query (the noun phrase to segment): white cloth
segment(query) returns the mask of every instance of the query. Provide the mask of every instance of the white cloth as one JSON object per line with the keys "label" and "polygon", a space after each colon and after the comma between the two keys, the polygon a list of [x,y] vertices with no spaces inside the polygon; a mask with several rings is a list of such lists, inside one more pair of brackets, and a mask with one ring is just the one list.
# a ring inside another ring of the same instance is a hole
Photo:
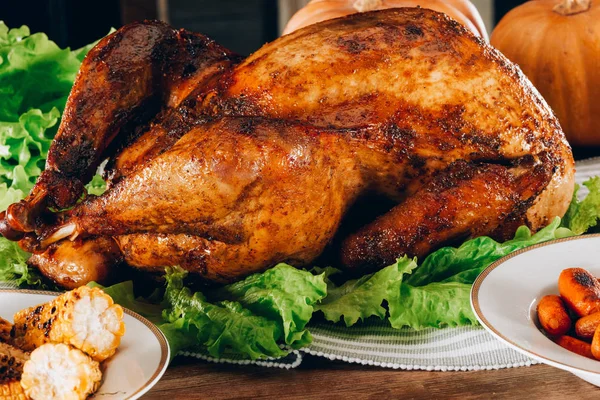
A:
{"label": "white cloth", "polygon": [[481,327],[471,326],[456,328],[416,330],[410,328],[394,329],[382,320],[358,325],[350,328],[339,325],[321,323],[309,328],[314,338],[310,347],[304,350],[311,355],[322,356],[330,359],[396,369],[440,371],[458,371],[507,368],[532,365],[536,362],[502,344]]}
{"label": "white cloth", "polygon": [[[184,352],[179,354],[218,363],[245,364],[254,364],[266,367],[293,369],[302,362],[302,352],[329,359],[397,369],[443,371],[458,371],[507,368],[533,365],[537,362],[511,349],[491,336],[484,328],[471,326],[456,328],[416,330],[407,328],[398,330],[391,328],[385,321],[375,320],[368,320],[348,329],[342,324],[332,324],[325,322],[310,323],[308,327],[313,336],[313,342],[309,347],[290,353],[285,359],[253,361],[238,358],[217,359],[200,353]],[[600,175],[600,158],[594,158],[577,163],[576,183],[580,184],[592,176]],[[583,187],[580,191],[581,197],[588,192]],[[11,285],[0,283],[0,287],[6,287]]]}

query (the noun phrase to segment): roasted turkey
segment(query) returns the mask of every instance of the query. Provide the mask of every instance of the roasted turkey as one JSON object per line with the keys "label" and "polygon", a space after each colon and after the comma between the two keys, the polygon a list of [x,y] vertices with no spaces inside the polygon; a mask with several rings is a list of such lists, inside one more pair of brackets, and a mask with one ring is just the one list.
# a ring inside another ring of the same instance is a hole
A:
{"label": "roasted turkey", "polygon": [[[161,22],[133,23],[104,38],[85,58],[69,98],[58,133],[51,146],[45,170],[27,199],[10,206],[2,217],[0,233],[36,254],[30,260],[46,275],[67,288],[106,278],[120,262],[145,270],[158,271],[169,265],[178,265],[211,281],[228,282],[284,261],[298,267],[309,265],[330,245],[350,207],[362,198],[374,195],[390,199],[395,206],[344,237],[336,248],[340,265],[354,271],[374,270],[389,264],[401,255],[422,256],[442,245],[473,236],[510,237],[520,224],[537,230],[565,212],[573,192],[574,165],[571,150],[551,109],[518,68],[492,47],[443,14],[415,7],[350,15],[310,26],[271,42],[244,60],[202,35],[174,29]],[[84,185],[106,158],[104,173],[109,189],[101,196],[84,195]]]}

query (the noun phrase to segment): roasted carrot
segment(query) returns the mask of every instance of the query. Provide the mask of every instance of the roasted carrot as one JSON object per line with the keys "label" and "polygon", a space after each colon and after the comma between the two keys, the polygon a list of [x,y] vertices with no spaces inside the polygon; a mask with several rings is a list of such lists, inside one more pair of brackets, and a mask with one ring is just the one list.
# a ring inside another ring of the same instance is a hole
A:
{"label": "roasted carrot", "polygon": [[580,268],[570,268],[562,271],[559,277],[558,286],[560,294],[567,305],[580,317],[584,317],[593,313],[600,311],[600,285],[594,276],[584,269]]}
{"label": "roasted carrot", "polygon": [[567,335],[563,335],[556,338],[555,343],[568,350],[588,358],[595,359],[595,358],[592,352],[592,348],[591,344]]}
{"label": "roasted carrot", "polygon": [[571,327],[571,323],[572,323],[567,310],[562,299],[556,295],[549,295],[542,297],[538,305],[537,310],[539,322],[547,333],[554,336],[558,336],[566,334]]}
{"label": "roasted carrot", "polygon": [[591,346],[591,350],[593,355],[596,359],[600,360],[600,326],[598,326],[595,331],[592,342]]}
{"label": "roasted carrot", "polygon": [[597,312],[581,318],[576,322],[575,327],[575,331],[578,337],[586,339],[592,339],[596,331],[596,329],[600,324],[600,312]]}

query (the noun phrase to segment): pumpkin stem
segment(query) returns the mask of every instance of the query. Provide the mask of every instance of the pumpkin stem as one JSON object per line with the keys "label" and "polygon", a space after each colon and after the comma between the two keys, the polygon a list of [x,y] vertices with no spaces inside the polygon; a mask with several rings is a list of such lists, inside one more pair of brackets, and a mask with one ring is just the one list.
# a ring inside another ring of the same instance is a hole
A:
{"label": "pumpkin stem", "polygon": [[353,7],[359,12],[371,11],[376,9],[381,6],[382,6],[383,2],[383,0],[355,0],[353,4]]}
{"label": "pumpkin stem", "polygon": [[585,12],[589,10],[591,6],[591,0],[563,0],[553,8],[553,11],[565,16],[573,15],[579,13]]}

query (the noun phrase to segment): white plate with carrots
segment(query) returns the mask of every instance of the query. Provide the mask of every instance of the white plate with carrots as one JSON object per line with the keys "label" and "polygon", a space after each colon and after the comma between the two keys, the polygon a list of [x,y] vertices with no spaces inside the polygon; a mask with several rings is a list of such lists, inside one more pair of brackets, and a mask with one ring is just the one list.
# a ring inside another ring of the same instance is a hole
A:
{"label": "white plate with carrots", "polygon": [[600,386],[600,360],[595,359],[594,354],[600,358],[600,328],[596,327],[600,321],[600,315],[593,315],[600,310],[600,284],[596,278],[600,276],[600,235],[587,235],[553,241],[523,249],[499,260],[486,269],[474,283],[471,293],[471,304],[479,321],[490,333],[516,350],[539,361],[570,372],[596,386]]}
{"label": "white plate with carrots", "polygon": [[[152,387],[163,375],[168,365],[170,354],[167,342],[163,334],[150,321],[124,308],[120,313],[125,330],[115,349],[105,356],[96,352],[97,358],[88,349],[82,348],[86,352],[95,360],[100,361],[101,379],[94,398],[111,399],[138,399]],[[0,316],[12,323],[14,315],[15,325],[18,319],[17,313],[22,310],[50,302],[57,296],[50,292],[0,289]],[[89,335],[91,325],[93,333],[99,330],[94,324],[93,317],[85,316],[78,320],[88,324],[87,331]],[[19,330],[32,329],[26,324],[21,323],[10,331],[11,340],[19,336]],[[52,303],[52,309],[47,312],[58,313],[57,307],[62,306],[63,300],[60,305]],[[26,339],[36,341],[35,336],[40,332],[34,332]],[[25,312],[20,315],[34,315],[31,321],[36,322],[34,313]],[[105,336],[100,337],[100,343],[106,344]],[[93,306],[98,306],[97,300],[92,300]],[[3,333],[0,328],[0,340]],[[50,338],[54,334],[50,330]],[[42,323],[42,329],[47,327]],[[86,336],[86,343],[90,336]],[[23,374],[23,383],[26,378]],[[35,312],[42,307],[37,307]],[[71,315],[77,311],[71,311]]]}

